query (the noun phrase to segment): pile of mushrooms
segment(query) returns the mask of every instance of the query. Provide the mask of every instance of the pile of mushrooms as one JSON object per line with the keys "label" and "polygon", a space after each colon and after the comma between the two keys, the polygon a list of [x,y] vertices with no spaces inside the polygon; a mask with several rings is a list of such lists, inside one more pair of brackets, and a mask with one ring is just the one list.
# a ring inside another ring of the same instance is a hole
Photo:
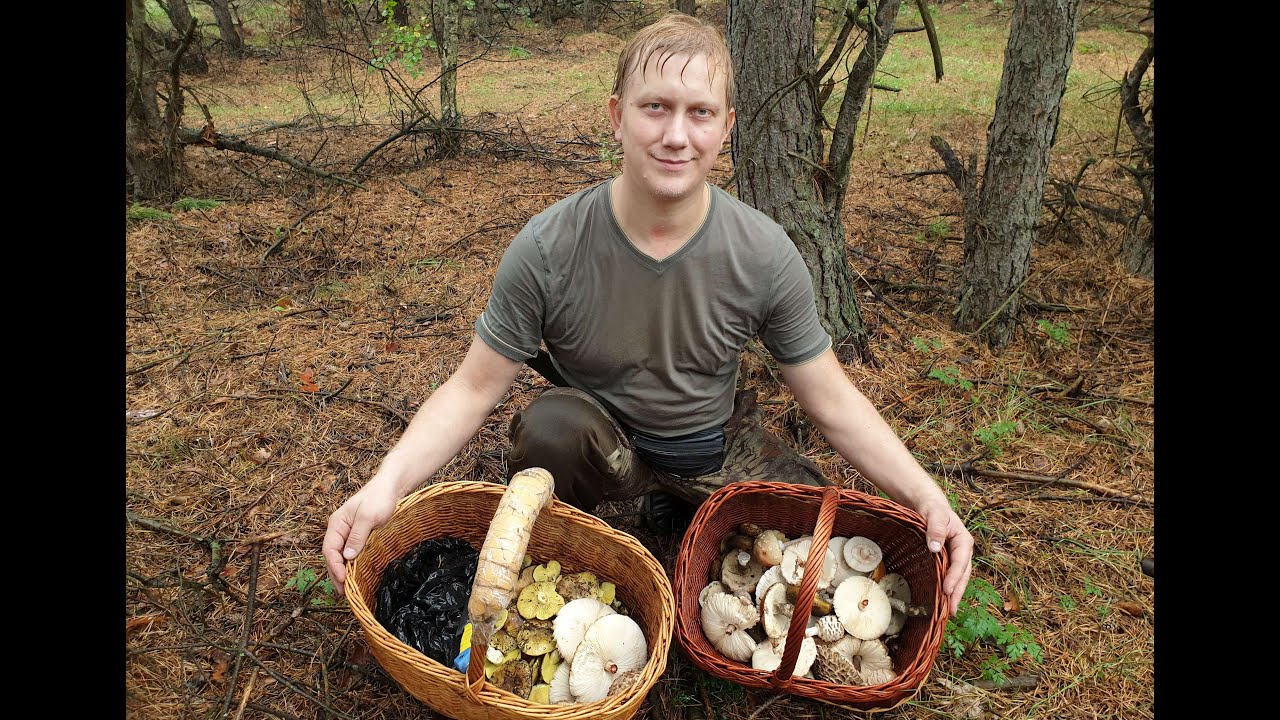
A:
{"label": "pile of mushrooms", "polygon": [[647,643],[643,631],[617,597],[615,584],[601,581],[591,572],[564,573],[557,559],[536,566],[527,555],[512,601],[490,639],[484,662],[485,676],[498,687],[535,703],[552,704],[591,702],[622,692],[637,682],[648,659]]}
{"label": "pile of mushrooms", "polygon": [[[911,604],[911,590],[903,575],[886,572],[882,549],[868,537],[835,537],[828,540],[820,579],[793,674],[844,685],[865,686],[887,683],[896,676],[888,644],[896,639],[910,618],[929,616],[929,608]],[[722,556],[715,577],[699,594],[702,630],[710,642],[726,658],[751,665],[753,669],[771,671],[778,669],[813,540],[810,535],[789,539],[780,531],[745,522],[721,543]]]}

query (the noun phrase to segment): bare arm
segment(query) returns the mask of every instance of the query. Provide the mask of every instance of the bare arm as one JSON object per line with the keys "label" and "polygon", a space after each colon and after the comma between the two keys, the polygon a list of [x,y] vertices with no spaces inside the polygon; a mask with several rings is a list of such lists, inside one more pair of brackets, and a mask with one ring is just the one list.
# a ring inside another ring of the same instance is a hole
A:
{"label": "bare arm", "polygon": [[935,552],[948,543],[951,565],[942,588],[949,598],[951,615],[955,615],[970,576],[974,540],[951,508],[941,488],[919,464],[872,404],[853,384],[843,371],[831,349],[802,365],[782,366],[782,375],[801,406],[834,449],[855,468],[895,501],[915,510],[926,519],[929,548]]}
{"label": "bare arm", "polygon": [[475,434],[514,381],[523,364],[506,358],[492,349],[478,337],[474,337],[471,345],[459,368],[420,407],[400,439],[384,458],[373,478],[330,516],[323,546],[328,571],[340,596],[345,590],[345,560],[353,559],[363,547],[370,533],[389,519],[397,502],[421,485],[455,456]]}

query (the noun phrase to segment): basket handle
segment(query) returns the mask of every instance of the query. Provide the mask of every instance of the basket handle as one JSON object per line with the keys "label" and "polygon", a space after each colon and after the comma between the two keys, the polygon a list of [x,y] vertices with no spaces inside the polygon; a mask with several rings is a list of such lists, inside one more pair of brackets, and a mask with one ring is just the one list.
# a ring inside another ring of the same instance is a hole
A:
{"label": "basket handle", "polygon": [[468,606],[469,618],[472,624],[471,660],[467,672],[467,694],[473,702],[482,703],[479,693],[485,682],[484,659],[497,615],[509,605],[534,524],[539,514],[549,503],[553,495],[554,481],[550,473],[543,468],[529,468],[513,475],[499,503],[480,552]]}
{"label": "basket handle", "polygon": [[827,545],[830,538],[841,490],[836,486],[829,486],[824,490],[822,502],[812,536],[810,553],[794,605],[793,613],[786,638],[781,663],[770,678],[769,682],[775,689],[784,689],[792,682],[794,670],[805,634],[818,582],[822,575]]}

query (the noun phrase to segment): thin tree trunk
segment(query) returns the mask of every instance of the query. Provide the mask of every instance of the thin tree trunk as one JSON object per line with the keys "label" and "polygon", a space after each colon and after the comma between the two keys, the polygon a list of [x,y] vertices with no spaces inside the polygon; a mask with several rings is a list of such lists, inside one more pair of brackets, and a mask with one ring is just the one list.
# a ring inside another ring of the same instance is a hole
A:
{"label": "thin tree trunk", "polygon": [[402,27],[410,25],[408,4],[406,0],[397,0],[392,9],[393,20],[397,25]]}
{"label": "thin tree trunk", "polygon": [[203,0],[211,8],[222,40],[226,45],[230,53],[237,54],[242,53],[244,48],[243,41],[232,17],[229,6],[229,0]]}
{"label": "thin tree trunk", "polygon": [[596,25],[596,19],[598,4],[595,0],[581,0],[580,11],[580,16],[583,23],[584,30],[587,32],[594,32]]}
{"label": "thin tree trunk", "polygon": [[[1155,238],[1154,205],[1155,186],[1154,179],[1154,99],[1146,109],[1141,102],[1141,81],[1154,60],[1154,30],[1148,37],[1148,44],[1121,86],[1122,111],[1128,126],[1143,155],[1138,167],[1131,170],[1131,174],[1142,195],[1142,213],[1146,219],[1145,224],[1139,219],[1125,236],[1122,246],[1122,256],[1127,271],[1140,277],[1154,280],[1154,242]],[[1149,111],[1152,120],[1146,120]]]}
{"label": "thin tree trunk", "polygon": [[441,131],[437,135],[437,154],[442,157],[454,156],[460,147],[460,134],[448,130],[459,126],[460,119],[456,90],[461,0],[432,0],[434,34],[441,67],[440,88],[440,119]]}
{"label": "thin tree trunk", "polygon": [[[165,8],[176,34],[175,42],[180,43],[191,23],[192,17],[187,0],[170,0]],[[208,72],[208,62],[203,50],[200,40],[201,36],[198,31],[182,59],[181,70],[185,73],[202,75]]]}
{"label": "thin tree trunk", "polygon": [[1036,224],[1039,220],[1045,180],[1071,61],[1080,0],[1020,0],[1014,9],[1001,83],[988,136],[987,157],[979,196],[974,236],[966,238],[961,298],[956,323],[960,330],[975,331],[996,349],[1010,341],[1020,312],[1020,290],[1028,275]]}
{"label": "thin tree trunk", "polygon": [[166,139],[165,124],[159,109],[156,82],[163,76],[159,69],[153,67],[153,56],[146,44],[145,0],[129,0],[126,10],[126,181],[134,200],[153,199],[168,199],[175,194],[182,169],[181,156]]}
{"label": "thin tree trunk", "polygon": [[475,20],[473,26],[473,34],[481,38],[490,38],[492,31],[492,16],[495,10],[494,4],[494,0],[476,0],[474,12]]}
{"label": "thin tree trunk", "polygon": [[675,0],[675,9],[680,12],[691,16],[695,16],[696,8],[696,0]]}
{"label": "thin tree trunk", "polygon": [[303,28],[305,37],[314,39],[325,37],[328,32],[327,22],[323,11],[322,0],[303,0],[302,4],[303,14]]}

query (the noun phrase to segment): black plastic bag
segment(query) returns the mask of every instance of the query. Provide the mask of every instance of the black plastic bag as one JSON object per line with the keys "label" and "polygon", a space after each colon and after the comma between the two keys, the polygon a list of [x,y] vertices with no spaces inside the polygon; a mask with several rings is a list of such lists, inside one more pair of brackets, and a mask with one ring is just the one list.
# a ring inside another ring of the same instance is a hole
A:
{"label": "black plastic bag", "polygon": [[461,634],[467,619],[467,605],[476,569],[479,552],[464,541],[456,538],[441,538],[422,542],[401,558],[389,564],[384,572],[377,594],[376,619],[390,632],[403,642],[444,665],[450,666],[458,653]]}

